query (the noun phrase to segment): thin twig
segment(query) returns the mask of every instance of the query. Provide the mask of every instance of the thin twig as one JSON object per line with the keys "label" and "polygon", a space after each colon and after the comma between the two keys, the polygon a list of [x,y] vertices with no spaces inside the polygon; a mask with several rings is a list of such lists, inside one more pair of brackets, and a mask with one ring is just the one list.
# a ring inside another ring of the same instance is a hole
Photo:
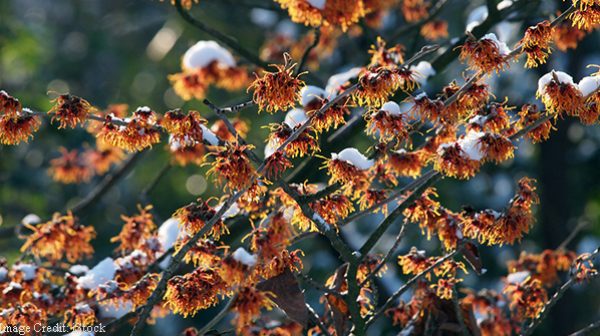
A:
{"label": "thin twig", "polygon": [[228,314],[231,308],[237,297],[238,296],[234,295],[229,300],[217,314],[208,322],[200,329],[198,331],[198,335],[201,336],[206,334]]}
{"label": "thin twig", "polygon": [[313,42],[307,47],[302,56],[298,64],[295,75],[297,75],[296,76],[302,72],[305,64],[308,59],[311,52],[315,47],[319,44],[321,36],[321,31],[320,27],[316,27],[313,29],[314,33]]}
{"label": "thin twig", "polygon": [[581,329],[575,332],[570,334],[569,336],[579,336],[588,335],[590,332],[595,331],[595,330],[600,328],[600,320],[590,324],[584,328]]}
{"label": "thin twig", "polygon": [[389,297],[387,301],[378,309],[375,312],[367,322],[367,326],[371,325],[376,320],[383,315],[386,310],[392,306],[397,298],[399,297],[415,283],[434,269],[442,264],[446,261],[456,256],[461,250],[461,246],[455,250],[447,254],[443,257],[438,260],[423,271],[415,276],[409,280],[401,287]]}
{"label": "thin twig", "polygon": [[138,161],[145,152],[137,152],[133,154],[115,171],[105,176],[103,180],[84,198],[71,208],[72,213],[79,213],[91,206],[105,194],[113,186],[121,179],[125,177],[129,171],[133,168]]}

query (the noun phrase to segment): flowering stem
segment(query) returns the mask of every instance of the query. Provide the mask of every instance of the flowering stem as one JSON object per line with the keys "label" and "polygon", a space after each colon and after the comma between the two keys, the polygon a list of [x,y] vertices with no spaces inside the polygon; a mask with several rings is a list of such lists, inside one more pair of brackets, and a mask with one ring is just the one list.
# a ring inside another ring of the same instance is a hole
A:
{"label": "flowering stem", "polygon": [[459,246],[457,249],[447,254],[443,257],[437,260],[437,261],[420,273],[416,275],[408,281],[388,298],[388,299],[371,317],[366,323],[367,327],[373,323],[377,319],[384,314],[386,310],[392,306],[397,298],[399,297],[415,283],[434,269],[434,268],[439,266],[446,261],[456,256],[460,251],[462,247]]}
{"label": "flowering stem", "polygon": [[[573,265],[571,272],[571,276],[569,278],[546,303],[540,314],[527,325],[522,331],[520,335],[523,336],[528,336],[532,334],[546,316],[550,310],[564,295],[573,285],[577,283],[576,274],[577,276],[577,270],[575,270]],[[598,248],[585,259],[587,260],[592,260],[600,254],[600,248]]]}

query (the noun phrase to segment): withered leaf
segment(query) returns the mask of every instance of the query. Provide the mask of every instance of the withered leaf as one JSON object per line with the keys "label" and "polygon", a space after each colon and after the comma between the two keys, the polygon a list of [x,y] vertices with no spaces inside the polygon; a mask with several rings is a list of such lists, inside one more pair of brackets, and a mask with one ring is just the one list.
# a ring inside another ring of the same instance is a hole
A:
{"label": "withered leaf", "polygon": [[276,297],[272,299],[277,305],[281,309],[286,313],[288,317],[305,327],[307,326],[309,317],[305,302],[304,294],[300,288],[297,280],[295,276],[290,270],[287,269],[279,275],[261,282],[257,286],[258,290],[272,292]]}

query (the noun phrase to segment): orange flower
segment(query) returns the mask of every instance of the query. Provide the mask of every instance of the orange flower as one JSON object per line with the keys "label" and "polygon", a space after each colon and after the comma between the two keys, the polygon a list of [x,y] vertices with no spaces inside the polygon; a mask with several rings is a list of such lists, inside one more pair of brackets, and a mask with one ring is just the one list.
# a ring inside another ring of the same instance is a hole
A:
{"label": "orange flower", "polygon": [[53,123],[56,119],[59,123],[59,128],[67,128],[65,127],[75,128],[77,124],[82,123],[85,121],[88,114],[97,111],[89,102],[82,98],[68,94],[64,94],[51,101],[55,103],[48,113],[53,115],[51,119]]}
{"label": "orange flower", "polygon": [[199,70],[194,71],[178,73],[170,75],[168,78],[171,83],[176,94],[184,100],[190,100],[193,98],[200,100],[205,98],[208,87],[208,83],[201,77],[203,73]]}
{"label": "orange flower", "polygon": [[414,223],[418,223],[422,231],[426,231],[428,240],[437,228],[437,222],[440,211],[440,203],[432,198],[437,196],[436,189],[434,188],[428,188],[423,192],[421,196],[406,208],[403,212],[406,221]]}
{"label": "orange flower", "polygon": [[327,169],[330,176],[330,183],[340,182],[344,187],[345,191],[351,195],[358,195],[361,190],[365,190],[368,186],[369,176],[368,172],[374,164],[374,161],[367,158],[354,148],[347,148],[338,153],[332,153],[332,158],[326,160],[323,167]]}
{"label": "orange flower", "polygon": [[239,289],[232,305],[232,310],[237,313],[234,323],[238,332],[248,325],[256,318],[260,315],[260,311],[263,309],[271,310],[276,304],[271,300],[272,294],[268,292],[263,292],[251,287],[243,287]]}
{"label": "orange flower", "polygon": [[432,21],[425,23],[421,28],[420,32],[423,37],[427,40],[431,41],[448,37],[448,22],[444,20],[432,20]]}
{"label": "orange flower", "polygon": [[563,21],[555,27],[553,37],[554,42],[559,50],[565,52],[569,49],[573,49],[577,48],[578,43],[587,35],[585,31],[573,26],[567,21]]}
{"label": "orange flower", "polygon": [[255,267],[257,263],[257,255],[248,253],[242,246],[235,251],[231,253],[221,260],[221,262],[216,269],[219,273],[222,279],[230,286],[237,285],[248,285],[253,283],[256,279]]}
{"label": "orange flower", "polygon": [[98,139],[111,145],[131,152],[136,151],[140,151],[160,142],[160,133],[157,127],[157,122],[155,114],[149,107],[140,107],[134,112],[132,117],[124,120],[108,115],[101,131],[96,135]]}
{"label": "orange flower", "polygon": [[288,169],[293,167],[293,165],[289,159],[281,152],[276,151],[265,159],[265,177],[272,181],[278,179],[281,175],[284,172]]}
{"label": "orange flower", "polygon": [[[187,9],[185,10],[190,10],[193,4],[198,4],[199,2],[199,0],[180,0],[180,1],[182,8]],[[178,0],[170,0],[171,5],[175,6],[177,1]],[[163,1],[165,0],[160,0]]]}
{"label": "orange flower", "polygon": [[428,10],[430,5],[423,0],[404,0],[401,7],[402,13],[407,22],[416,22],[425,18],[429,16]]}
{"label": "orange flower", "polygon": [[551,25],[549,21],[546,20],[534,26],[532,26],[527,29],[523,38],[520,42],[522,51],[527,54],[527,59],[525,67],[529,68],[533,68],[545,63],[551,51],[550,44],[552,37],[554,33],[554,29]]}
{"label": "orange flower", "polygon": [[449,176],[461,179],[467,179],[474,176],[481,166],[481,159],[485,157],[485,153],[481,151],[481,147],[478,143],[478,139],[470,138],[464,138],[468,141],[459,141],[452,143],[440,145],[438,149],[438,158],[435,162],[434,167],[437,171],[440,171]]}
{"label": "orange flower", "polygon": [[407,104],[398,105],[396,102],[385,102],[379,110],[375,111],[375,110],[365,114],[365,118],[367,122],[367,134],[371,135],[376,134],[380,141],[385,142],[389,142],[396,139],[399,143],[408,138],[408,124],[406,114],[411,107]]}
{"label": "orange flower", "polygon": [[541,77],[538,82],[538,88],[536,95],[544,104],[548,113],[557,117],[564,112],[571,116],[577,116],[583,106],[583,98],[581,93],[577,86],[573,83],[572,77],[563,72],[553,70]]}
{"label": "orange flower", "polygon": [[80,303],[66,311],[64,315],[64,323],[72,328],[79,327],[91,326],[96,322],[96,318],[94,310],[87,304]]}
{"label": "orange flower", "polygon": [[[224,140],[222,141],[234,142],[238,140],[234,136],[229,130],[227,126],[223,120],[220,119],[215,121],[211,127],[211,131],[217,136],[217,138]],[[230,121],[237,133],[240,137],[245,138],[248,133],[249,129],[247,122],[238,118],[232,118]]]}
{"label": "orange flower", "polygon": [[387,48],[387,44],[385,40],[378,36],[377,40],[375,45],[371,45],[369,52],[372,55],[369,66],[370,68],[387,67],[392,68],[401,64],[404,63],[404,47],[398,44],[391,48]]}
{"label": "orange flower", "polygon": [[179,143],[176,139],[171,137],[170,139],[168,148],[174,162],[181,166],[185,166],[192,163],[198,165],[200,165],[205,162],[205,145],[201,143],[190,144],[188,145]]}
{"label": "orange flower", "polygon": [[[517,123],[518,129],[522,129],[531,125],[541,118],[542,116],[538,109],[537,105],[524,104],[519,113],[519,119]],[[531,139],[533,143],[538,143],[547,140],[553,127],[551,121],[547,120],[535,127],[526,134],[527,137]]]}
{"label": "orange flower", "polygon": [[125,222],[119,234],[109,240],[112,242],[119,242],[119,246],[116,251],[125,252],[130,252],[138,248],[140,244],[150,237],[151,237],[156,227],[156,226],[153,220],[153,216],[150,211],[153,209],[152,205],[148,205],[143,208],[138,204],[138,208],[139,214],[131,217],[123,215],[121,215],[121,219]]}
{"label": "orange flower", "polygon": [[573,26],[579,28],[577,29],[593,30],[596,26],[600,24],[600,5],[597,1],[593,0],[574,0],[574,4],[577,5],[577,2],[580,2],[579,8],[572,12],[569,16],[569,18],[572,22]]}
{"label": "orange flower", "polygon": [[436,294],[439,298],[444,300],[448,300],[452,299],[455,285],[463,280],[462,279],[451,278],[447,279],[438,279],[436,284],[431,285],[431,288],[436,290]]}
{"label": "orange flower", "polygon": [[257,75],[255,80],[251,84],[247,91],[253,90],[253,100],[258,106],[260,111],[265,110],[269,113],[272,113],[294,107],[296,101],[300,100],[300,90],[304,83],[299,77],[302,74],[294,75],[294,68],[296,64],[291,62],[289,55],[285,56],[285,65],[273,65],[278,71],[272,72],[263,71],[263,77]]}
{"label": "orange flower", "polygon": [[493,161],[497,163],[500,163],[514,157],[514,149],[515,147],[512,143],[508,138],[498,134],[485,133],[480,139],[479,142],[483,151],[485,152],[488,159]]}
{"label": "orange flower", "polygon": [[510,283],[505,287],[504,291],[509,298],[511,310],[515,311],[518,319],[522,321],[527,318],[532,319],[536,318],[542,311],[548,299],[547,291],[542,286],[539,280],[526,280],[524,283],[518,284]]}
{"label": "orange flower", "polygon": [[181,144],[190,145],[203,141],[203,132],[202,125],[206,123],[206,120],[200,116],[199,112],[195,111],[190,111],[187,115],[182,113],[180,109],[177,109],[166,112],[162,119],[157,123],[171,134],[174,140]]}
{"label": "orange flower", "polygon": [[424,165],[425,165],[424,154],[420,151],[408,152],[402,149],[390,153],[388,157],[388,166],[397,174],[401,176],[407,176],[415,178],[419,176]]}
{"label": "orange flower", "polygon": [[355,1],[337,0],[329,0],[317,6],[314,3],[307,0],[275,0],[280,4],[283,9],[287,9],[289,15],[292,21],[315,27],[322,25],[339,26],[344,32],[352,25],[358,22],[365,14],[364,5],[362,0]]}
{"label": "orange flower", "polygon": [[[319,144],[316,138],[312,133],[312,128],[308,127],[299,134],[295,139],[288,143],[286,147],[283,150],[286,156],[292,158],[305,156],[305,155],[319,151]],[[291,135],[295,133],[298,128],[302,127],[302,125],[298,124],[292,127],[285,122],[278,124],[271,124],[268,126],[271,132],[268,137],[267,141],[271,147],[276,149],[284,143]]]}
{"label": "orange flower", "polygon": [[51,221],[34,226],[27,225],[33,232],[27,239],[21,248],[22,252],[29,250],[34,256],[45,258],[52,261],[59,261],[65,256],[70,262],[74,262],[84,257],[88,257],[92,255],[94,250],[90,242],[96,235],[94,228],[84,226],[79,223],[78,218],[73,216],[70,211],[66,215],[54,214]]}
{"label": "orange flower", "polygon": [[[216,267],[221,262],[221,258],[219,255],[219,251],[227,251],[227,246],[220,245],[209,239],[201,239],[188,251],[184,257],[184,262],[191,263],[196,267],[201,266],[208,268]],[[184,238],[177,241],[175,245],[175,251],[178,251],[190,241],[189,236],[185,236]]]}
{"label": "orange flower", "polygon": [[68,151],[63,147],[59,148],[61,155],[61,157],[53,159],[50,162],[51,167],[47,170],[55,181],[66,184],[80,183],[89,181],[93,174],[93,170],[85,164],[84,160],[79,154],[77,150]]}
{"label": "orange flower", "polygon": [[[431,257],[431,258],[426,257],[425,251],[420,251],[415,248],[417,247],[412,247],[409,253],[405,255],[398,257],[398,263],[402,268],[403,274],[408,275],[416,275],[424,271],[433,264],[435,263],[435,258]],[[430,278],[430,273],[426,277]]]}
{"label": "orange flower", "polygon": [[[208,202],[198,198],[198,200],[176,210],[173,217],[178,219],[180,224],[186,231],[189,235],[194,235],[203,229],[207,222],[211,220],[216,214],[216,210],[208,204]],[[205,236],[211,236],[217,241],[221,235],[229,232],[227,227],[220,218]]]}
{"label": "orange flower", "polygon": [[41,123],[38,117],[26,108],[19,111],[10,112],[9,110],[2,115],[0,115],[0,144],[11,145],[15,145],[21,142],[28,142],[29,138],[33,138],[33,133],[37,131]]}
{"label": "orange flower", "polygon": [[170,309],[176,314],[180,314],[185,317],[189,316],[193,316],[200,310],[208,308],[217,304],[219,295],[224,295],[226,291],[226,286],[222,279],[214,270],[199,268],[183,276],[176,276],[168,280],[166,292],[164,296],[165,304]]}
{"label": "orange flower", "polygon": [[494,71],[499,72],[509,65],[506,58],[510,51],[504,42],[499,41],[497,37],[493,33],[489,33],[477,41],[473,36],[469,37],[461,48],[460,59],[464,61],[467,60],[469,65],[472,69],[486,73]]}
{"label": "orange flower", "polygon": [[22,111],[22,106],[18,99],[9,95],[6,91],[0,89],[0,113],[3,113],[9,116],[15,116]]}
{"label": "orange flower", "polygon": [[353,92],[352,97],[354,102],[360,106],[380,107],[401,85],[402,79],[397,71],[384,67],[372,70],[364,70],[359,77],[359,88]]}
{"label": "orange flower", "polygon": [[96,148],[86,150],[83,154],[83,158],[86,163],[94,170],[95,174],[99,175],[103,175],[109,170],[111,166],[120,162],[124,159],[125,155],[123,151],[119,148],[113,147],[97,139],[96,144]]}
{"label": "orange flower", "polygon": [[252,150],[254,146],[250,145],[229,144],[231,145],[217,147],[215,152],[208,154],[214,157],[214,162],[211,163],[212,167],[209,169],[208,174],[214,174],[218,183],[221,184],[225,183],[228,189],[233,190],[240,190],[251,185],[254,176],[256,172],[245,152],[247,150]]}
{"label": "orange flower", "polygon": [[335,195],[330,195],[322,199],[316,201],[310,204],[311,208],[317,212],[325,221],[332,225],[336,225],[338,221],[347,217],[350,213],[354,211],[354,207],[351,201],[347,196],[334,194]]}
{"label": "orange flower", "polygon": [[485,107],[478,110],[476,115],[470,118],[467,125],[467,131],[472,131],[500,133],[510,127],[510,118],[506,111],[513,109],[504,106],[500,103],[490,103]]}

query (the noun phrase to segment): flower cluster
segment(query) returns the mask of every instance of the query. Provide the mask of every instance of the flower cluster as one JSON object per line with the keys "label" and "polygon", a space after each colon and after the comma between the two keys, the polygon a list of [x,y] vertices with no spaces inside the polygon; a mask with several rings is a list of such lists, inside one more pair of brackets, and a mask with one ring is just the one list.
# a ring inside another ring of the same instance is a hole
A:
{"label": "flower cluster", "polygon": [[229,51],[222,47],[214,41],[199,41],[187,50],[182,59],[182,72],[170,75],[169,79],[176,93],[184,100],[199,99],[204,99],[210,86],[214,84],[218,87],[232,91],[239,90],[245,86],[248,80],[248,75],[246,69],[238,67],[234,58]]}
{"label": "flower cluster", "polygon": [[37,131],[41,123],[38,117],[34,115],[32,111],[23,108],[19,100],[11,96],[5,90],[0,90],[0,144],[7,145],[16,145],[22,142],[26,142],[33,137],[33,133]]}

